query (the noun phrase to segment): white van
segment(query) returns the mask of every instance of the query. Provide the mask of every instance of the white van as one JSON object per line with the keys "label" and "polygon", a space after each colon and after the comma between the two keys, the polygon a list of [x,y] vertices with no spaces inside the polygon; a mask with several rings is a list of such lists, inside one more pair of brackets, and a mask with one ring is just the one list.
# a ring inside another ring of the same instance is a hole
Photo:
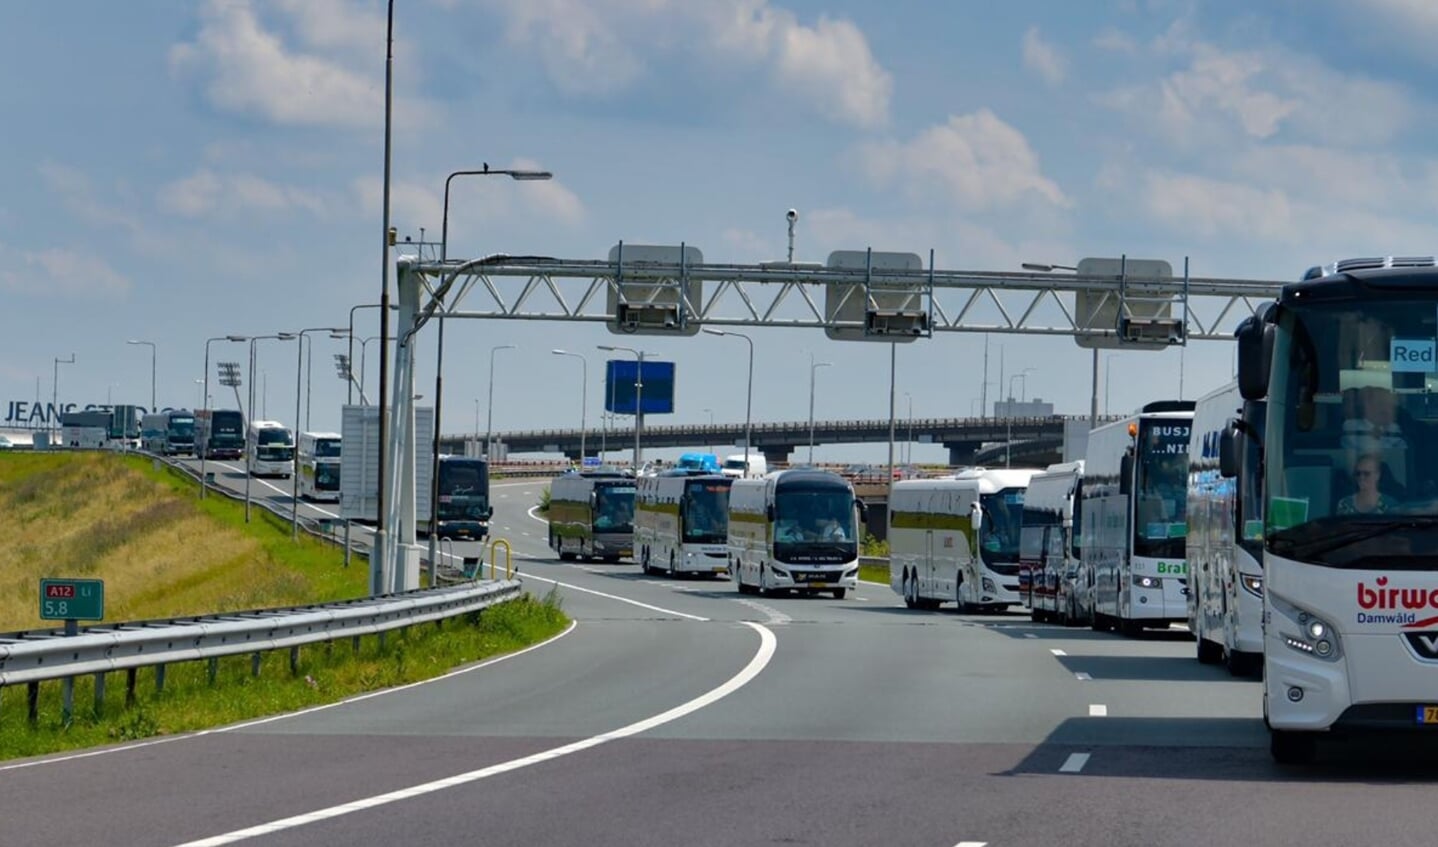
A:
{"label": "white van", "polygon": [[763,454],[752,450],[747,457],[747,474],[746,470],[746,455],[742,453],[733,454],[728,456],[723,463],[721,471],[723,475],[736,478],[757,478],[768,474],[767,462]]}

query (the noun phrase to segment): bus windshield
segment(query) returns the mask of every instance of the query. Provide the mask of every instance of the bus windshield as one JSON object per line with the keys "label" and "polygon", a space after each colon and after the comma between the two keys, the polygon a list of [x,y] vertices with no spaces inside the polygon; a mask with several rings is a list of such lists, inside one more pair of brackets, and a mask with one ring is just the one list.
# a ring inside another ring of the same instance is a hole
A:
{"label": "bus windshield", "polygon": [[1410,296],[1299,302],[1280,311],[1268,404],[1265,535],[1269,550],[1286,558],[1334,567],[1438,570],[1438,456],[1432,451],[1438,431],[1438,378],[1433,357],[1438,331],[1438,296]]}
{"label": "bus windshield", "polygon": [[340,487],[340,464],[335,462],[319,462],[315,464],[314,485],[316,489],[327,491],[338,491]]}
{"label": "bus windshield", "polygon": [[1141,423],[1137,445],[1137,465],[1133,555],[1146,557],[1183,558],[1185,554],[1188,454],[1191,422],[1186,420],[1145,419]]}
{"label": "bus windshield", "polygon": [[292,445],[292,440],[290,432],[286,429],[272,428],[259,429],[257,433],[257,443],[261,445],[274,446],[288,446]]}
{"label": "bus windshield", "polygon": [[595,490],[595,503],[593,524],[595,532],[607,532],[624,533],[633,531],[633,524],[636,487],[630,483],[616,485],[596,485]]}
{"label": "bus windshield", "polygon": [[775,496],[775,539],[779,542],[813,542],[836,541],[847,542],[855,539],[853,495],[843,488],[812,490],[780,490]]}
{"label": "bus windshield", "polygon": [[341,439],[316,439],[314,443],[314,456],[317,458],[336,458],[341,456]]}
{"label": "bus windshield", "polygon": [[982,559],[986,565],[997,572],[1011,575],[1017,573],[1025,489],[1012,487],[997,492],[980,495],[980,502],[983,509],[979,542]]}
{"label": "bus windshield", "polygon": [[193,435],[195,426],[195,422],[193,417],[171,417],[169,423],[169,430],[171,434],[183,436],[188,435]]}
{"label": "bus windshield", "polygon": [[441,519],[452,520],[463,518],[482,520],[488,519],[488,499],[487,468],[483,461],[458,461],[442,460],[440,466],[439,491],[439,515]]}
{"label": "bus windshield", "polygon": [[706,481],[692,481],[687,484],[681,509],[684,542],[722,544],[727,540],[728,522],[727,508],[729,487],[726,482]]}

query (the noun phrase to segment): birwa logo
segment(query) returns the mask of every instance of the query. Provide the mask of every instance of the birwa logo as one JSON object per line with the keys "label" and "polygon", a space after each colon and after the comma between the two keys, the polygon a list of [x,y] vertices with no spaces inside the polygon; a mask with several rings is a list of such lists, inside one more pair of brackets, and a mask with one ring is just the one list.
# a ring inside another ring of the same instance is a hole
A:
{"label": "birwa logo", "polygon": [[[1438,624],[1438,588],[1406,587],[1390,586],[1388,576],[1375,578],[1373,588],[1361,581],[1357,585],[1357,602],[1360,609],[1356,617],[1356,622],[1362,624],[1396,624],[1407,630],[1422,629]],[[1438,659],[1438,642],[1435,642],[1434,657]],[[1428,613],[1422,618],[1417,617],[1421,613]]]}

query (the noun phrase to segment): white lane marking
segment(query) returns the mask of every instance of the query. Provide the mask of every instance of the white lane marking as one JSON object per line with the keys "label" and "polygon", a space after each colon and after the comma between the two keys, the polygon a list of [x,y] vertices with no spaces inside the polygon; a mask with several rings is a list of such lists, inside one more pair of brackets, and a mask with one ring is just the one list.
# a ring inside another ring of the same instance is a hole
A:
{"label": "white lane marking", "polygon": [[223,834],[184,843],[178,847],[216,847],[270,834],[433,793],[570,755],[615,740],[639,734],[666,724],[711,705],[748,684],[765,669],[775,652],[777,640],[771,630],[751,622],[742,622],[756,631],[761,639],[759,649],[747,665],[723,684],[696,698],[664,712],[609,732],[510,761],[445,778]]}
{"label": "white lane marking", "polygon": [[1089,673],[1083,672],[1076,672],[1075,676],[1077,680],[1084,681],[1091,680],[1092,678]]}
{"label": "white lane marking", "polygon": [[545,518],[539,517],[536,513],[539,507],[537,505],[531,507],[527,510],[527,514],[533,519],[547,525],[550,523]]}
{"label": "white lane marking", "polygon": [[1092,755],[1088,753],[1072,753],[1059,769],[1059,772],[1066,773],[1079,773],[1087,763]]}
{"label": "white lane marking", "polygon": [[859,579],[858,582],[862,584],[878,587],[887,588],[891,588],[890,583],[882,583]]}
{"label": "white lane marking", "polygon": [[964,841],[959,843],[954,847],[986,847],[987,842],[968,841]]}
{"label": "white lane marking", "polygon": [[[254,482],[267,487],[282,495],[293,497],[295,493],[295,489],[284,490],[262,479],[252,478]],[[316,512],[332,518],[339,519],[340,515],[307,503],[300,504]],[[216,462],[214,464],[242,474],[248,473],[241,468],[223,463]]]}
{"label": "white lane marking", "polygon": [[[636,606],[645,609],[701,622],[708,622],[709,618],[660,607],[623,597],[535,575],[531,573],[524,572],[519,574],[520,579],[534,579],[565,588]],[[519,555],[515,557],[536,561],[536,557]]]}
{"label": "white lane marking", "polygon": [[1057,648],[1051,648],[1050,651],[1054,656],[1065,656],[1067,655],[1065,651],[1061,649]]}
{"label": "white lane marking", "polygon": [[509,494],[501,494],[499,495],[500,499],[508,499]]}
{"label": "white lane marking", "polygon": [[766,616],[765,624],[776,625],[783,625],[792,623],[792,618],[777,609],[764,604],[749,600],[735,597],[731,599],[735,602],[745,606]]}
{"label": "white lane marking", "polygon": [[1090,704],[1089,709],[1089,717],[1106,717],[1108,713],[1107,706],[1103,704]]}
{"label": "white lane marking", "polygon": [[132,744],[14,764],[0,766],[0,772],[83,759],[116,753],[137,750],[153,746],[229,732],[309,714],[429,684],[474,671],[520,656],[552,643],[569,634],[577,627],[577,621],[571,621],[570,626],[560,633],[546,640],[514,652],[495,657],[472,665],[450,671],[442,675],[408,684],[357,695],[334,703],[320,705],[284,714],[265,717],[221,727],[138,742]]}
{"label": "white lane marking", "polygon": [[1024,633],[1024,637],[1030,639],[1036,639],[1039,637],[1035,634],[1031,633]]}

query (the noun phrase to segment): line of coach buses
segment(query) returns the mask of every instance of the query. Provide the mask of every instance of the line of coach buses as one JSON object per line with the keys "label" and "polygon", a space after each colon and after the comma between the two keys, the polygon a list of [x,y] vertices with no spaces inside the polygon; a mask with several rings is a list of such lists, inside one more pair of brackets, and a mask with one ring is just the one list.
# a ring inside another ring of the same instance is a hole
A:
{"label": "line of coach buses", "polygon": [[[1034,619],[1132,633],[1186,622],[1200,662],[1225,662],[1234,674],[1260,673],[1272,755],[1280,762],[1310,761],[1320,737],[1356,731],[1438,732],[1438,267],[1432,257],[1351,260],[1312,270],[1239,325],[1237,380],[1197,400],[1151,402],[1130,418],[1092,430],[1085,459],[1036,471],[969,469],[949,478],[893,482],[890,495],[891,586],[911,608],[932,608],[949,601],[969,611],[1027,605]],[[732,481],[723,546],[713,510],[721,496],[720,477],[659,476],[627,481],[633,538],[624,550],[648,570],[730,572],[741,591],[830,590],[839,598],[857,582],[856,502],[847,481],[829,472],[797,469]],[[573,525],[590,519],[602,497],[577,480],[553,487]],[[561,556],[604,552],[572,527],[550,532]]]}

